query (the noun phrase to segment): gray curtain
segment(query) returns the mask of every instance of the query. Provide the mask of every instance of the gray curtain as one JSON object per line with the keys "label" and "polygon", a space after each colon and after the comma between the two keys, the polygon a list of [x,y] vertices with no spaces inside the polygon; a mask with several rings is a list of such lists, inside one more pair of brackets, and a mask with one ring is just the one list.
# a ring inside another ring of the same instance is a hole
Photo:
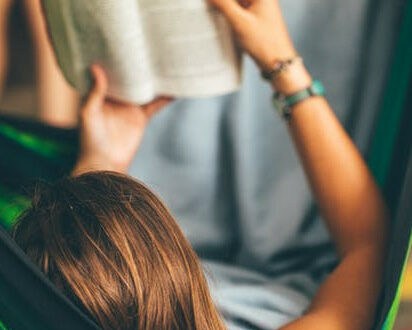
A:
{"label": "gray curtain", "polygon": [[[210,99],[179,100],[156,117],[151,123],[130,173],[145,182],[164,199],[204,263],[212,294],[230,329],[273,329],[281,326],[302,314],[320,283],[336,264],[337,258],[329,236],[318,214],[285,126],[271,106],[271,90],[260,78],[258,70],[249,58],[244,61],[244,84],[238,93]],[[328,92],[328,98],[340,119],[348,129],[363,152],[367,151],[383,90],[397,31],[404,0],[282,0],[282,5],[292,36],[310,71],[325,84]]]}

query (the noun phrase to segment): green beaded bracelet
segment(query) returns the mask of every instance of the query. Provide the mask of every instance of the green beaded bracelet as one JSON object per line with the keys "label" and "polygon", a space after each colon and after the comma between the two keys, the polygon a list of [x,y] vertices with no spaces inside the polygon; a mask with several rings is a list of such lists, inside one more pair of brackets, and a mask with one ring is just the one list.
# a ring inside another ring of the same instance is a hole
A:
{"label": "green beaded bracelet", "polygon": [[286,119],[290,119],[293,107],[298,103],[308,98],[315,96],[324,96],[326,91],[322,83],[318,80],[314,80],[309,88],[307,88],[292,95],[287,96],[278,92],[274,92],[273,101],[274,106],[278,111],[282,117]]}

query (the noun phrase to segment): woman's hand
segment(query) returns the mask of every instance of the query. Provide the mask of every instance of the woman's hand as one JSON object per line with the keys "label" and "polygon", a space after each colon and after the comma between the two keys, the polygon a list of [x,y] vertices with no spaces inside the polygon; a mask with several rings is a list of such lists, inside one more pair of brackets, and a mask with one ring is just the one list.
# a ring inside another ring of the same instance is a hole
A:
{"label": "woman's hand", "polygon": [[151,117],[158,111],[172,101],[168,98],[160,98],[144,106],[137,106],[119,103],[106,99],[106,95],[108,86],[106,76],[103,70],[97,66],[92,66],[91,71],[95,80],[95,84],[80,112],[80,128],[81,132],[80,136],[81,142],[79,160],[72,175],[77,175],[90,170],[111,170],[119,172],[126,172],[142,140],[145,129]]}
{"label": "woman's hand", "polygon": [[[255,60],[262,70],[269,70],[273,69],[277,62],[295,57],[296,51],[290,37],[279,5],[278,0],[207,0],[213,5],[220,9],[230,23],[242,46]],[[303,63],[296,63],[292,68],[288,70],[288,74],[278,76],[272,83],[275,90],[286,95],[291,95],[310,86],[312,79],[305,67]]]}
{"label": "woman's hand", "polygon": [[262,69],[271,69],[277,61],[290,58],[296,55],[296,51],[290,38],[282,15],[278,0],[245,0],[241,1],[235,0],[207,0],[213,5],[219,9],[226,16],[244,49],[251,55]]}

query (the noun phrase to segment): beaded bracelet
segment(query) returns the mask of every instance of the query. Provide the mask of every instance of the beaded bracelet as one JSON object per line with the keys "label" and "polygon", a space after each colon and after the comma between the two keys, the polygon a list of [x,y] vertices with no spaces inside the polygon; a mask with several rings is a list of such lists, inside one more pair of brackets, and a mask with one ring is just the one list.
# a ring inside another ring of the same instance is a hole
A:
{"label": "beaded bracelet", "polygon": [[273,81],[279,75],[283,72],[287,70],[290,66],[296,63],[302,63],[303,61],[302,57],[298,55],[295,57],[281,61],[277,61],[275,64],[274,68],[268,71],[263,69],[261,73],[264,80]]}
{"label": "beaded bracelet", "polygon": [[292,111],[294,106],[299,103],[311,97],[316,96],[324,96],[326,92],[324,87],[322,83],[318,80],[314,80],[310,86],[291,95],[284,95],[276,91],[273,96],[273,104],[275,108],[284,119],[289,120],[291,117]]}

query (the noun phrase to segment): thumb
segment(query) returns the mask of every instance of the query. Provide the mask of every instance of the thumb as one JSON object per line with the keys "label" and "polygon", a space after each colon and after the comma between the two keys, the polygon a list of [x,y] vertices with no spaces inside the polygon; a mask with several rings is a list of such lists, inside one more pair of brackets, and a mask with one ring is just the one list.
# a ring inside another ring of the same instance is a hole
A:
{"label": "thumb", "polygon": [[150,119],[151,117],[161,109],[166,106],[173,101],[173,98],[167,97],[160,97],[147,104],[142,106],[141,108],[146,117]]}
{"label": "thumb", "polygon": [[208,0],[210,4],[220,10],[232,25],[237,26],[242,23],[243,23],[243,19],[247,16],[248,12],[247,11],[238,1],[239,0]]}
{"label": "thumb", "polygon": [[86,101],[85,108],[95,108],[95,106],[101,105],[105,99],[108,87],[108,83],[106,75],[104,71],[100,66],[96,65],[92,65],[90,69],[92,77],[94,78],[94,85],[90,91]]}

